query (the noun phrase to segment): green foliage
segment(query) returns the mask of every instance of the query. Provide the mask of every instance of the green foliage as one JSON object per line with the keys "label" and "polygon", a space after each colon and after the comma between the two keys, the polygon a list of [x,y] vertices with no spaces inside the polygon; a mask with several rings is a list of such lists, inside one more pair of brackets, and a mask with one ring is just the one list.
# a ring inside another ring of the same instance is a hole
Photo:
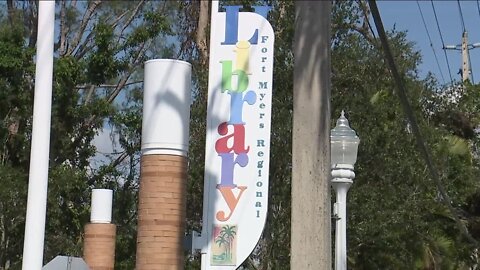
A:
{"label": "green foliage", "polygon": [[[395,87],[383,59],[383,55],[372,35],[361,29],[363,21],[362,1],[335,1],[332,14],[332,125],[342,109],[346,110],[350,122],[361,138],[358,161],[356,165],[356,178],[349,195],[348,237],[349,249],[349,269],[427,269],[432,266],[450,269],[471,264],[470,256],[473,251],[456,227],[452,217],[440,200],[437,189],[431,181],[416,147],[416,143],[394,91]],[[290,239],[290,202],[291,158],[290,150],[285,155],[285,149],[291,149],[293,60],[292,47],[294,23],[294,2],[282,1],[272,1],[273,9],[270,19],[276,34],[270,177],[276,184],[269,187],[269,210],[266,226],[256,251],[244,265],[245,269],[289,269]],[[469,167],[471,156],[465,140],[446,140],[449,132],[431,125],[431,107],[435,107],[435,84],[430,81],[419,81],[416,68],[421,59],[419,52],[413,50],[413,45],[402,32],[389,32],[389,38],[400,72],[404,75],[409,91],[408,95],[429,145],[431,145],[436,163],[442,171],[444,185],[457,206],[465,203],[477,186],[473,180],[475,170]],[[198,166],[199,155],[203,157],[203,140],[196,142],[197,133],[193,134],[192,154],[190,169],[191,183],[196,183],[203,172],[203,164]],[[202,91],[192,107],[192,119],[197,119],[197,105],[204,109],[204,100]],[[196,193],[202,190],[201,185],[192,185],[188,195],[193,201],[202,202]],[[188,212],[188,221],[195,225],[202,210]],[[206,90],[205,80],[199,86]],[[204,115],[198,117],[201,127]]]}
{"label": "green foliage", "polygon": [[[141,85],[134,82],[139,79],[143,62],[151,55],[158,57],[170,54],[175,47],[169,42],[164,42],[165,37],[175,35],[171,30],[173,12],[163,12],[173,5],[170,1],[154,2],[104,1],[98,4],[94,1],[65,1],[57,4],[57,24],[54,67],[50,153],[49,188],[45,245],[45,263],[60,254],[81,256],[83,227],[88,221],[91,189],[95,187],[108,187],[114,189],[116,207],[113,214],[114,221],[117,225],[117,269],[133,269],[135,264],[136,232],[136,210],[141,122]],[[18,268],[21,263],[28,170],[30,150],[34,84],[37,2],[13,1],[13,10],[5,13],[0,22],[0,94],[0,116],[3,121],[0,127],[0,184],[4,187],[0,192],[0,269]],[[117,152],[100,155],[94,143],[95,136],[109,127],[113,129],[112,135],[118,138]],[[92,161],[100,156],[101,162],[98,166]]]}
{"label": "green foliage", "polygon": [[[441,200],[437,189],[426,170],[424,161],[417,149],[415,140],[394,92],[396,88],[383,61],[383,56],[377,45],[364,38],[364,34],[351,30],[342,30],[332,33],[336,43],[332,50],[332,118],[337,118],[341,110],[345,110],[352,126],[361,138],[358,160],[355,166],[356,178],[348,196],[348,217],[349,269],[427,269],[440,267],[449,269],[456,265],[471,263],[470,256],[473,252],[471,245],[465,242]],[[416,67],[421,59],[404,33],[390,32],[389,41],[396,57],[396,62],[407,86],[409,99],[419,122],[426,142],[431,148],[436,166],[442,176],[442,181],[455,206],[460,206],[466,202],[466,198],[478,187],[473,177],[475,169],[471,167],[469,148],[464,140],[444,140],[449,132],[428,124],[432,113],[430,108],[435,107],[434,88],[429,81],[418,81]],[[341,17],[346,16],[345,11],[340,11]],[[344,3],[336,6],[341,8]]]}
{"label": "green foliage", "polygon": [[6,77],[11,78],[16,76],[18,81],[18,74],[15,73],[19,71],[25,66],[25,56],[24,43],[22,31],[22,28],[17,26],[12,29],[7,25],[3,24],[0,28],[0,72]]}
{"label": "green foliage", "polygon": [[0,192],[0,269],[4,269],[5,265],[9,265],[13,268],[20,268],[20,261],[23,248],[23,243],[17,239],[10,236],[19,236],[24,234],[25,214],[27,193],[25,188],[25,184],[27,181],[27,174],[21,170],[8,166],[0,165],[0,183],[1,187]]}
{"label": "green foliage", "polygon": [[[387,34],[397,63],[408,89],[408,96],[420,125],[445,189],[450,196],[457,213],[449,213],[430,177],[395,93],[395,88],[377,41],[365,26],[364,1],[334,1],[332,13],[331,50],[332,76],[332,125],[343,109],[361,140],[358,159],[355,169],[357,176],[348,196],[348,261],[350,269],[466,269],[476,264],[475,247],[464,238],[455,225],[454,214],[459,216],[475,239],[480,240],[479,137],[474,128],[480,124],[480,86],[468,83],[441,90],[433,78],[419,80],[416,68],[422,59],[405,33],[392,31]],[[146,59],[178,56],[192,63],[194,88],[191,108],[189,170],[187,186],[187,230],[200,230],[202,215],[208,69],[206,60],[202,59],[194,37],[198,16],[198,2],[154,1],[104,1],[94,7],[94,1],[68,1],[57,4],[63,31],[56,32],[48,206],[45,249],[45,262],[59,254],[81,256],[83,226],[88,220],[91,188],[113,188],[115,193],[113,218],[117,226],[116,269],[133,269],[135,265],[137,204],[140,152],[142,95],[142,64]],[[34,82],[35,26],[36,3],[32,2],[14,2],[15,10],[0,19],[0,108],[0,186],[0,269],[20,268],[23,235],[30,147]],[[256,4],[271,4],[273,9],[269,17],[275,31],[275,46],[269,201],[267,223],[257,248],[244,265],[244,269],[290,269],[290,226],[293,64],[292,44],[294,36],[295,1],[241,1],[221,3],[243,5],[246,11]],[[93,143],[95,136],[109,131],[115,146],[114,152],[101,154]],[[199,269],[199,254],[186,256],[185,269]],[[99,156],[101,161],[98,166],[92,161]],[[88,9],[93,9],[91,16],[86,15]]]}
{"label": "green foliage", "polygon": [[144,25],[135,29],[134,31],[128,38],[126,45],[128,47],[138,43],[147,41],[152,38],[157,36],[161,33],[167,34],[169,35],[173,35],[170,24],[167,19],[164,15],[155,12],[151,11],[144,14]]}
{"label": "green foliage", "polygon": [[88,71],[87,76],[92,83],[97,85],[115,77],[118,75],[121,67],[120,61],[115,58],[116,48],[114,48],[114,37],[113,28],[109,25],[103,22],[99,22],[95,27],[94,32],[96,36],[95,43],[96,50],[87,58]]}
{"label": "green foliage", "polygon": [[86,180],[87,176],[85,171],[78,170],[77,168],[66,165],[61,165],[50,170],[47,210],[46,237],[45,241],[47,244],[45,248],[45,254],[48,260],[59,254],[74,256],[82,256],[82,237],[83,227],[89,220],[90,213],[89,208],[89,200],[91,195]]}

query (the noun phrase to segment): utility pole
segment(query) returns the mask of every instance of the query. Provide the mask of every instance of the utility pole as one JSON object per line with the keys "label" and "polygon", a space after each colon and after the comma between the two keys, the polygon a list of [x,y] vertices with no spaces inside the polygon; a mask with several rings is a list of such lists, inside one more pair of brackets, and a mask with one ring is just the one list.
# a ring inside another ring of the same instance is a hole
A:
{"label": "utility pole", "polygon": [[467,43],[468,45],[468,35],[466,31],[464,31],[462,35],[462,80],[464,83],[467,79],[468,80],[470,73],[468,57],[468,48]]}
{"label": "utility pole", "polygon": [[448,50],[461,50],[462,54],[462,68],[461,70],[462,82],[465,82],[470,79],[470,73],[471,73],[470,69],[469,54],[469,50],[472,49],[480,47],[480,43],[468,44],[468,34],[466,30],[465,29],[462,35],[462,43],[458,45],[448,45],[443,47],[443,49]]}
{"label": "utility pole", "polygon": [[332,268],[331,237],[331,212],[330,179],[331,170],[330,161],[330,82],[330,21],[331,1],[296,1],[294,55],[295,59],[294,74],[294,90],[292,169],[292,206],[291,229],[291,270],[315,270]]}

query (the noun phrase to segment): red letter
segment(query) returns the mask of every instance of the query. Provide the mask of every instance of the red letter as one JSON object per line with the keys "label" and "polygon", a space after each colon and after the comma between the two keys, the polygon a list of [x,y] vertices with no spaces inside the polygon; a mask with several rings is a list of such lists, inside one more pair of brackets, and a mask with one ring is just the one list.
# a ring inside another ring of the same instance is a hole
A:
{"label": "red letter", "polygon": [[[228,153],[233,150],[236,154],[248,153],[249,147],[245,148],[245,129],[244,125],[238,124],[233,125],[234,130],[232,134],[227,135],[228,131],[228,126],[227,122],[222,122],[218,127],[218,133],[224,137],[218,139],[215,144],[215,150],[219,153]],[[231,138],[233,138],[232,146],[229,148],[228,143]]]}

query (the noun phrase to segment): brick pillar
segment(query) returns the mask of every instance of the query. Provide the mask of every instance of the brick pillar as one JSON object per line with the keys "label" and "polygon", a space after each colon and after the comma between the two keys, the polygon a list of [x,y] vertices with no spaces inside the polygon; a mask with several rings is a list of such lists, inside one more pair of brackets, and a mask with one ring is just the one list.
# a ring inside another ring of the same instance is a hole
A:
{"label": "brick pillar", "polygon": [[84,253],[83,258],[91,270],[114,270],[115,248],[116,227],[114,224],[104,223],[88,223],[84,229],[85,233],[84,240]]}
{"label": "brick pillar", "polygon": [[158,154],[154,155],[143,155],[141,162],[141,174],[139,195],[137,249],[136,270],[180,270],[184,268],[183,243],[185,228],[186,197],[185,199],[187,170],[187,159],[183,156]]}

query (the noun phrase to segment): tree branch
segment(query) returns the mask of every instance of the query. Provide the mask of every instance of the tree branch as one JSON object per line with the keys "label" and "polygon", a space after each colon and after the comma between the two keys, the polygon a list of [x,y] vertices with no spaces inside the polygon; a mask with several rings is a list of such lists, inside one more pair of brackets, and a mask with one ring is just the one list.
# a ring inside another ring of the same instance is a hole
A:
{"label": "tree branch", "polygon": [[133,71],[133,70],[139,63],[140,56],[146,51],[147,46],[145,46],[145,42],[144,44],[143,42],[138,53],[135,59],[132,63],[127,72],[120,80],[117,86],[107,100],[108,103],[114,102],[113,101],[119,93],[125,86]]}
{"label": "tree branch", "polygon": [[371,14],[370,9],[366,1],[364,0],[359,0],[359,5],[362,11],[364,17],[363,20],[362,31],[364,32],[362,35],[373,44],[377,43],[375,34],[369,20],[370,14]]}
{"label": "tree branch", "polygon": [[86,28],[88,24],[91,19],[96,8],[100,5],[101,1],[100,0],[96,0],[89,3],[89,5],[85,12],[81,22],[80,27],[76,35],[71,44],[73,45],[68,49],[66,55],[71,55],[75,50],[79,44]]}
{"label": "tree branch", "polygon": [[38,19],[36,15],[38,13],[33,10],[36,5],[36,2],[31,0],[30,2],[29,0],[29,6],[28,11],[29,13],[28,22],[30,30],[29,42],[28,47],[30,48],[34,48],[36,44],[37,40],[37,33],[38,25],[37,27]]}
{"label": "tree branch", "polygon": [[93,35],[93,30],[90,30],[89,34],[88,34],[83,43],[77,46],[78,48],[76,51],[74,55],[75,58],[78,59],[82,58],[93,46],[87,46],[88,43]]}
{"label": "tree branch", "polygon": [[126,29],[131,24],[135,17],[138,13],[141,7],[142,6],[146,3],[145,2],[144,0],[141,0],[137,5],[134,10],[132,14],[126,22],[119,34],[117,42],[118,43],[123,35],[123,34]]}
{"label": "tree branch", "polygon": [[[101,84],[95,87],[96,88],[115,88],[119,85],[117,84]],[[143,80],[137,80],[139,81],[135,81],[127,83],[123,86],[127,86],[140,83],[143,83]],[[74,88],[79,89],[83,89],[91,87],[93,85],[78,85]]]}
{"label": "tree branch", "polygon": [[13,24],[13,18],[15,11],[15,7],[13,1],[14,0],[7,0],[8,19],[9,22],[12,26]]}
{"label": "tree branch", "polygon": [[66,24],[65,19],[66,21],[66,1],[61,1],[60,21],[60,33],[59,50],[59,54],[60,56],[64,56],[66,52],[66,41],[67,43],[66,37],[68,30],[68,29],[65,24]]}
{"label": "tree branch", "polygon": [[95,89],[95,86],[93,85],[91,85],[88,91],[87,96],[84,102],[84,105],[87,105],[90,101],[92,96]]}
{"label": "tree branch", "polygon": [[117,166],[124,160],[125,160],[125,158],[129,156],[129,153],[127,151],[123,151],[109,166],[113,167],[113,168]]}

